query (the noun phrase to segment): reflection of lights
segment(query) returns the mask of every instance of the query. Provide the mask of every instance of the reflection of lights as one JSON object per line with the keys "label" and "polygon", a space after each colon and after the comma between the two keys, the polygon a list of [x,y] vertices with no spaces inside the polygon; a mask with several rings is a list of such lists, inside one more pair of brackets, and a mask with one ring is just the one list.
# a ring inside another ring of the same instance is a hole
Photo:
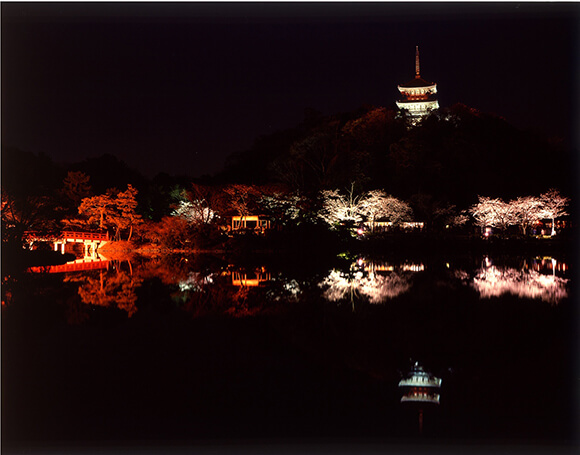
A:
{"label": "reflection of lights", "polygon": [[427,403],[440,404],[440,395],[428,391],[418,390],[412,390],[401,398],[400,402],[414,402]]}
{"label": "reflection of lights", "polygon": [[538,272],[550,271],[554,274],[556,272],[565,272],[569,269],[566,263],[559,261],[554,258],[550,257],[542,257],[544,258],[537,257],[532,262],[532,269]]}
{"label": "reflection of lights", "polygon": [[285,283],[283,285],[284,290],[288,292],[292,295],[295,296],[299,294],[300,292],[300,288],[299,284],[296,280],[292,279],[292,280]]}
{"label": "reflection of lights", "polygon": [[405,264],[402,266],[402,270],[405,271],[410,271],[415,272],[424,271],[425,269],[424,265],[422,264]]}
{"label": "reflection of lights", "polygon": [[201,291],[204,286],[213,283],[213,279],[212,275],[205,276],[197,272],[194,272],[189,275],[187,279],[178,283],[179,289],[181,292],[194,291]]}
{"label": "reflection of lights", "polygon": [[324,297],[330,301],[338,301],[348,297],[353,298],[357,295],[366,297],[370,303],[380,303],[387,299],[397,297],[410,289],[410,284],[407,278],[397,273],[391,273],[386,276],[372,272],[367,272],[358,271],[354,273],[344,273],[333,269],[329,274],[318,286],[325,288]]}
{"label": "reflection of lights", "polygon": [[510,294],[515,295],[521,298],[540,299],[550,303],[557,303],[568,295],[566,288],[566,284],[569,280],[553,275],[545,275],[533,270],[529,271],[519,270],[512,268],[499,268],[495,266],[490,266],[479,271],[474,278],[472,285],[480,294],[482,298],[498,297],[504,294]]}
{"label": "reflection of lights", "polygon": [[239,272],[235,271],[231,273],[232,281],[232,285],[240,287],[255,287],[268,282],[272,279],[270,273],[266,272],[265,267],[257,268],[253,273]]}

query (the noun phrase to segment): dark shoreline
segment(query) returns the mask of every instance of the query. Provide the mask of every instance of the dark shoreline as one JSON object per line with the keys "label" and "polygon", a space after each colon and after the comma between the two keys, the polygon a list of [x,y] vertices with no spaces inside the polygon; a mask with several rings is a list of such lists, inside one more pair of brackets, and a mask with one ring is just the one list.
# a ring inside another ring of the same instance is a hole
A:
{"label": "dark shoreline", "polygon": [[[335,258],[342,253],[351,256],[366,256],[371,257],[390,256],[412,258],[416,256],[463,255],[543,255],[548,256],[556,254],[570,259],[576,256],[576,242],[568,237],[549,239],[525,238],[513,239],[487,239],[468,237],[442,237],[421,233],[416,234],[394,235],[371,239],[339,238],[335,236],[321,237],[278,236],[274,237],[238,236],[214,247],[185,249],[174,249],[135,244],[133,249],[123,252],[142,256],[171,255],[177,254],[186,255],[202,254],[215,255],[231,260],[245,262],[274,256],[278,260],[290,259],[297,260]],[[32,251],[5,245],[2,252],[2,266],[4,275],[30,267],[60,265],[75,259],[75,254],[43,250]]]}

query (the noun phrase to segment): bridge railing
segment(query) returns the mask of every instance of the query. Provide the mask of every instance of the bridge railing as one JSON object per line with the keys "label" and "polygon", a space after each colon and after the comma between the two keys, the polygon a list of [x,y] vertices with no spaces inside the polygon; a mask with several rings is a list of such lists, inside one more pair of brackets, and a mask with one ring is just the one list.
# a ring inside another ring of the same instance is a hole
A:
{"label": "bridge railing", "polygon": [[109,233],[84,232],[68,231],[63,231],[60,238],[67,239],[93,240],[109,240]]}
{"label": "bridge railing", "polygon": [[24,238],[28,240],[58,240],[62,239],[73,240],[94,240],[109,241],[109,234],[107,233],[90,232],[68,231],[63,231],[58,235],[43,235],[37,232],[33,231],[25,231]]}

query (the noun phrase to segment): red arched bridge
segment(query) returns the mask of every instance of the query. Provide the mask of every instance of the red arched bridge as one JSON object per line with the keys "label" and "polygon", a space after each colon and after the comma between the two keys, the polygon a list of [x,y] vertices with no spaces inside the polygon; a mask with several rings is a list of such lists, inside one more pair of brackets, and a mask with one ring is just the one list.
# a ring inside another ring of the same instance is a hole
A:
{"label": "red arched bridge", "polygon": [[24,237],[31,247],[36,242],[48,242],[52,243],[55,251],[61,250],[62,253],[65,253],[67,243],[68,244],[83,244],[84,250],[84,257],[86,258],[90,257],[97,258],[97,251],[98,247],[103,245],[109,241],[109,233],[93,232],[67,231],[63,231],[57,236],[44,235],[31,231],[26,232]]}

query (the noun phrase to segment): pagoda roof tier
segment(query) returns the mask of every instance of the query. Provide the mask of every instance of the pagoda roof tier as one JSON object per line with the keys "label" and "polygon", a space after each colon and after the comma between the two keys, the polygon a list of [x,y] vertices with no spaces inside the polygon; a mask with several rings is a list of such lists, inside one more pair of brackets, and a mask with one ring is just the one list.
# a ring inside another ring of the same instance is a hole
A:
{"label": "pagoda roof tier", "polygon": [[433,97],[433,98],[422,99],[406,100],[400,100],[395,102],[399,105],[406,105],[425,104],[437,104],[438,107],[438,101],[437,99]]}
{"label": "pagoda roof tier", "polygon": [[398,85],[399,89],[412,88],[419,88],[436,87],[436,84],[433,82],[429,82],[424,79],[421,77],[417,77],[412,80],[408,82]]}

